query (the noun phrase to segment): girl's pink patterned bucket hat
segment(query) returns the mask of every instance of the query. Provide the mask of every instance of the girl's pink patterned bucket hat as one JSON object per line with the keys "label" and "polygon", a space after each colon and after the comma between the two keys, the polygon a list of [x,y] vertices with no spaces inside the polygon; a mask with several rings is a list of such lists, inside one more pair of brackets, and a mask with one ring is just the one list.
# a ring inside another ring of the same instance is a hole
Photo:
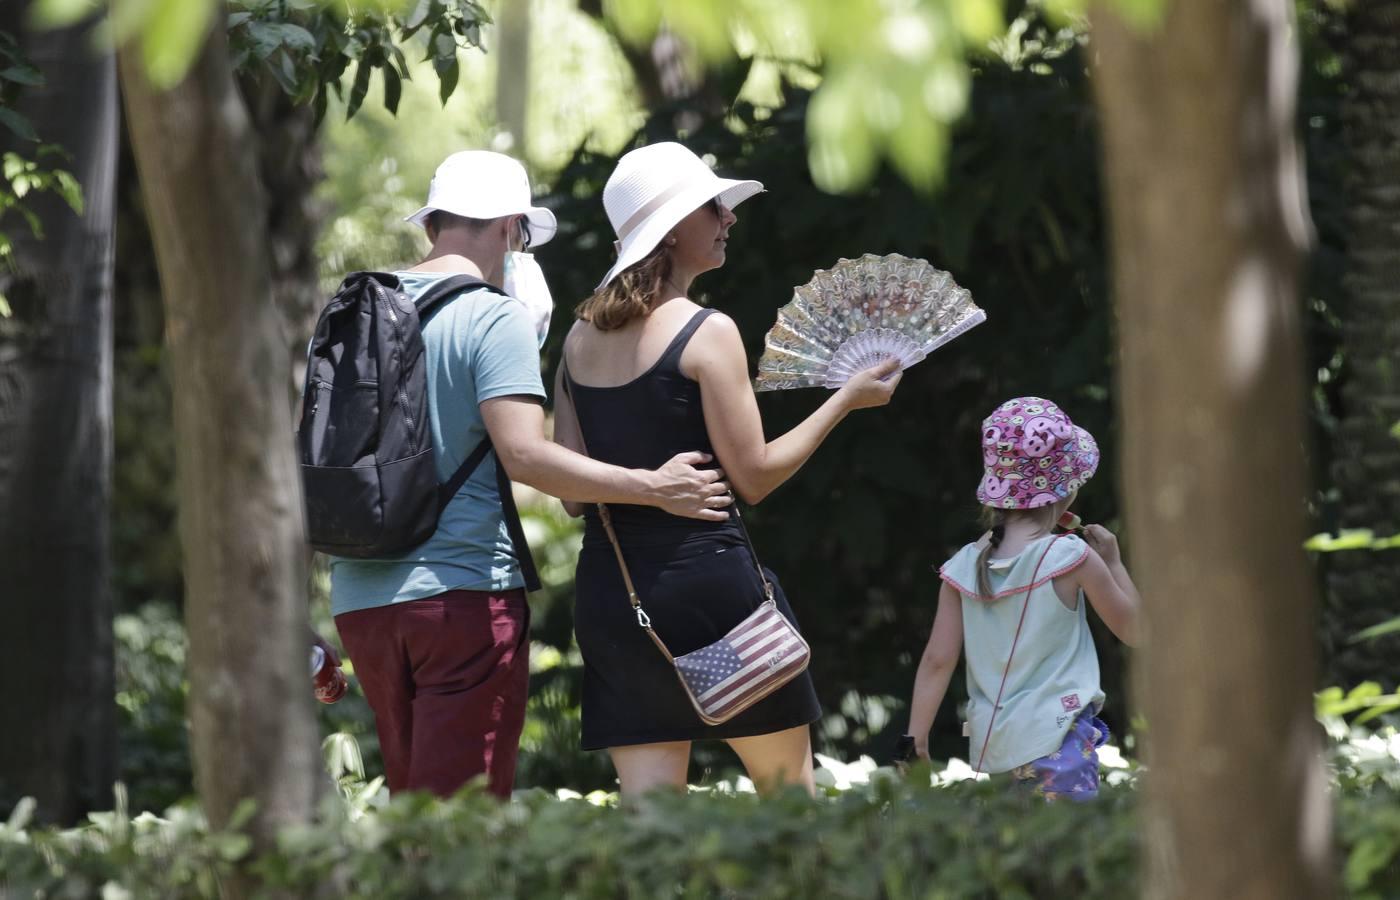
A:
{"label": "girl's pink patterned bucket hat", "polygon": [[1068,497],[1084,485],[1095,473],[1099,462],[1099,450],[1092,435],[1075,425],[1057,405],[1039,397],[1022,397],[1006,401],[984,420],[982,428],[984,476],[977,490],[977,498],[982,505],[1007,509],[1035,509],[1053,504]]}

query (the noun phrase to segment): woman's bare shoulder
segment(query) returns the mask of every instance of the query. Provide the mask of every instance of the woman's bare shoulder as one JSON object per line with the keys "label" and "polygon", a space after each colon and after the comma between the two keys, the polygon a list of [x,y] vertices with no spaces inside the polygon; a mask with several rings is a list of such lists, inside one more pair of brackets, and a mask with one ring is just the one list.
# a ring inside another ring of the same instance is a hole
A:
{"label": "woman's bare shoulder", "polygon": [[731,317],[723,312],[716,311],[709,315],[705,319],[696,330],[693,339],[712,346],[721,345],[727,346],[738,340],[742,345],[742,339],[737,325]]}

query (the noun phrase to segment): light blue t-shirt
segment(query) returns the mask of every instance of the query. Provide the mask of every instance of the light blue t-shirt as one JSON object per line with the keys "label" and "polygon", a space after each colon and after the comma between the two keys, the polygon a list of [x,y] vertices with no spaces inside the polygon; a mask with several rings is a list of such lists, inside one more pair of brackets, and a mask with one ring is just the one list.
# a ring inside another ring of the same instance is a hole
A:
{"label": "light blue t-shirt", "polygon": [[[979,596],[977,584],[978,544],[968,544],[940,568],[941,577],[961,594],[969,703],[967,711],[971,763],[989,773],[1005,772],[1056,751],[1078,715],[1101,708],[1104,702],[1097,656],[1087,621],[1086,599],[1081,593],[1075,610],[1065,608],[1054,589],[1054,579],[1083,565],[1090,551],[1086,543],[1075,535],[1047,536],[1032,542],[1016,556],[991,560],[987,571],[992,597]],[[994,718],[992,712],[999,695],[1002,706]]]}
{"label": "light blue t-shirt", "polygon": [[[487,400],[516,394],[544,398],[536,333],[523,304],[511,298],[480,288],[444,302],[423,327],[428,410],[439,482],[445,482],[487,435],[478,405]],[[521,587],[525,583],[504,520],[496,484],[496,456],[489,453],[444,509],[433,537],[409,552],[382,559],[331,558],[331,606],[334,615],[429,597],[456,589],[501,591]],[[447,273],[398,272],[406,294],[415,299]]]}

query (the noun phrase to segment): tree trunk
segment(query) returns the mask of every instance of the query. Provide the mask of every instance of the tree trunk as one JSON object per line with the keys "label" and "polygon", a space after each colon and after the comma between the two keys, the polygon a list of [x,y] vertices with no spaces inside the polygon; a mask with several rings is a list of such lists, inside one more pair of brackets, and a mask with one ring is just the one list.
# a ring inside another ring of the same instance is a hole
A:
{"label": "tree trunk", "polygon": [[232,76],[224,32],[216,28],[184,82],[161,94],[146,81],[137,48],[122,51],[120,65],[127,117],[161,275],[172,378],[180,523],[186,586],[185,611],[190,657],[190,712],[197,788],[212,825],[222,826],[245,797],[257,802],[251,829],[260,846],[266,846],[277,827],[310,818],[319,756],[307,675],[302,508],[292,446],[284,333],[273,295],[266,201],[259,183],[257,141]]}
{"label": "tree trunk", "polygon": [[1159,29],[1135,32],[1108,10],[1095,10],[1096,94],[1102,117],[1119,327],[1119,403],[1122,425],[1124,493],[1147,622],[1140,683],[1149,730],[1144,883],[1148,897],[1312,898],[1330,894],[1329,822],[1317,727],[1312,718],[1315,600],[1304,554],[1304,387],[1300,346],[1299,262],[1308,235],[1294,117],[1298,61],[1289,0],[1255,0],[1240,4],[1171,0]]}
{"label": "tree trunk", "polygon": [[[1370,528],[1385,536],[1400,533],[1400,440],[1391,432],[1400,420],[1400,241],[1400,43],[1400,2],[1359,2],[1348,6],[1344,57],[1348,91],[1342,105],[1346,158],[1348,211],[1345,298],[1341,307],[1344,367],[1334,480],[1339,493],[1341,525],[1350,528]],[[1395,599],[1400,596],[1400,549],[1381,551],[1347,551],[1328,556],[1329,614],[1326,618],[1333,679],[1348,684],[1371,678],[1392,689],[1397,683],[1394,661],[1400,657],[1400,635],[1357,644],[1348,643],[1354,633],[1395,616]]]}
{"label": "tree trunk", "polygon": [[259,177],[267,204],[266,242],[271,269],[273,299],[282,316],[282,340],[290,355],[290,389],[299,396],[305,362],[305,349],[327,296],[321,291],[315,244],[322,225],[323,211],[314,196],[314,189],[323,176],[318,126],[311,105],[296,106],[276,82],[262,71],[240,76],[239,89],[247,105],[257,144]]}
{"label": "tree trunk", "polygon": [[497,122],[511,137],[514,155],[521,159],[528,158],[528,104],[530,92],[530,51],[531,7],[528,2],[504,3],[497,14],[495,32],[497,40],[496,59],[497,66],[496,115]]}
{"label": "tree trunk", "polygon": [[[116,764],[108,505],[111,490],[113,209],[118,128],[114,59],[93,54],[89,28],[25,34],[21,23],[28,4],[7,3],[0,11],[0,29],[14,34],[48,83],[23,95],[19,108],[45,141],[61,145],[72,157],[64,164],[82,184],[86,207],[80,217],[55,195],[31,195],[25,200],[43,221],[45,238],[36,240],[15,215],[10,221],[17,271],[0,275],[16,316],[0,320],[0,610],[0,716],[8,736],[0,744],[0,810],[9,810],[20,795],[34,795],[42,820],[71,824],[89,810],[110,807]],[[2,146],[33,158],[34,146]]]}

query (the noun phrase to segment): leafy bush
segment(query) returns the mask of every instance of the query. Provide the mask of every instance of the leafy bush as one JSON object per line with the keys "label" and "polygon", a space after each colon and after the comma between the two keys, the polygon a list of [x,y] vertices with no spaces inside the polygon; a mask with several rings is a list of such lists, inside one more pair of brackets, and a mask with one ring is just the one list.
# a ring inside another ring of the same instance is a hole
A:
{"label": "leafy bush", "polygon": [[[1138,892],[1139,827],[1134,774],[1117,764],[1098,802],[1046,804],[1009,789],[1002,779],[970,780],[968,765],[955,760],[939,773],[920,766],[903,779],[865,759],[848,765],[823,758],[818,780],[828,787],[815,803],[798,792],[760,801],[734,784],[659,796],[619,809],[614,795],[526,790],[502,805],[471,789],[446,802],[415,794],[384,801],[373,785],[346,785],[347,803],[328,799],[318,823],[285,831],[275,852],[251,862],[271,889],[297,896],[329,895],[348,898],[525,897],[598,898],[676,896],[751,898],[951,898],[1126,897]],[[28,831],[23,807],[0,830],[0,897],[219,898],[221,879],[246,858],[250,842],[236,831],[211,834],[196,810],[177,806],[162,816],[127,816],[121,791],[117,812],[93,815],[91,825],[66,831]],[[1400,735],[1391,727],[1341,740],[1334,769],[1340,824],[1338,861],[1350,897],[1380,900],[1400,893]],[[1358,770],[1354,743],[1364,745]]]}

